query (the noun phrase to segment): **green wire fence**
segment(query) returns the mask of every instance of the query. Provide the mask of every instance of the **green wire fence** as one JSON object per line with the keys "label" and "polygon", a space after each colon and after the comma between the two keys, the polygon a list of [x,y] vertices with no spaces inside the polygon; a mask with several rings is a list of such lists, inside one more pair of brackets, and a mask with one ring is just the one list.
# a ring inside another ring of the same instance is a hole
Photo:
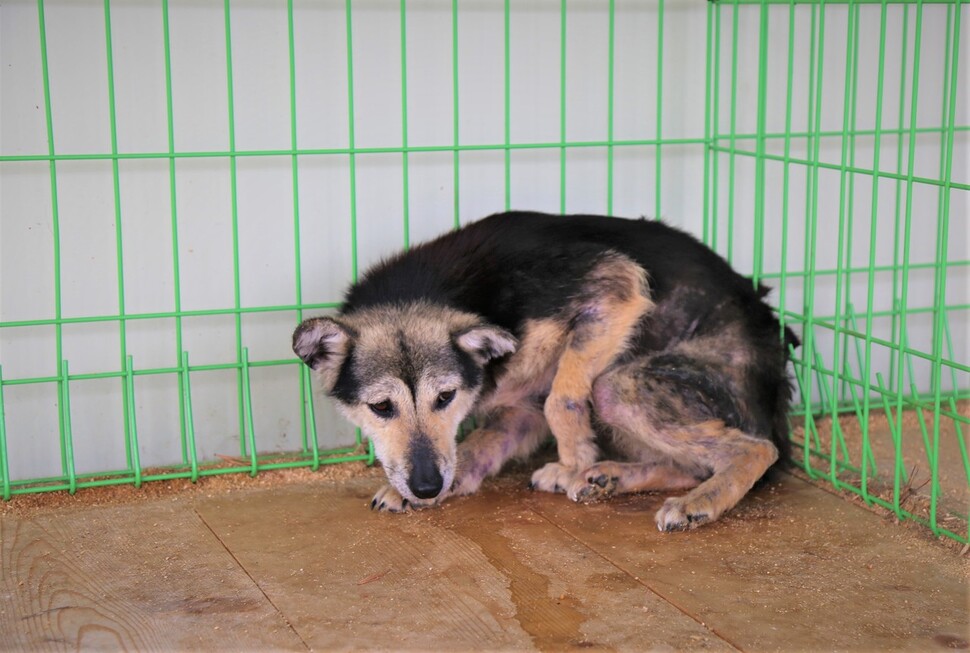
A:
{"label": "green wire fence", "polygon": [[315,2],[291,0],[76,4],[46,0],[15,0],[0,7],[0,18],[12,36],[0,42],[0,210],[0,496],[21,494],[265,470],[373,459],[373,450],[315,395],[308,373],[288,352],[289,331],[304,316],[337,308],[341,289],[377,256],[494,211],[512,208],[650,215],[691,230],[756,281],[771,286],[780,317],[802,337],[793,355],[798,401],[792,415],[798,463],[807,474],[966,543],[970,471],[965,435],[970,419],[970,274],[967,68],[969,3],[964,0],[796,0],[547,2]]}

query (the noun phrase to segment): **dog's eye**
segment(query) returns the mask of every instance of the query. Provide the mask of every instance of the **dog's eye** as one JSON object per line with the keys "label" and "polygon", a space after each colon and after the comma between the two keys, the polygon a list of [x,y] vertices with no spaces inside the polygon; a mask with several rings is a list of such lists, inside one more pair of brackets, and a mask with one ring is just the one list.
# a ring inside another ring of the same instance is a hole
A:
{"label": "dog's eye", "polygon": [[439,393],[435,401],[435,409],[442,409],[449,405],[454,398],[456,394],[456,390],[450,390]]}
{"label": "dog's eye", "polygon": [[383,418],[387,418],[393,416],[394,412],[394,406],[388,399],[377,403],[368,404],[368,408],[376,415]]}

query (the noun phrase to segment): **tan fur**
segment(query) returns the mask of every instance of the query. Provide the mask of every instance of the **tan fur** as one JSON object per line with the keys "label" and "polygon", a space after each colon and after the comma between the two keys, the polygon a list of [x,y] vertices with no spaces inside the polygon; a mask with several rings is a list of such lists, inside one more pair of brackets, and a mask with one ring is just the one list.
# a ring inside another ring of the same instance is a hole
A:
{"label": "tan fur", "polygon": [[558,360],[565,346],[568,330],[562,320],[550,319],[526,321],[518,351],[510,358],[497,380],[497,386],[494,391],[484,398],[478,409],[479,414],[487,415],[492,412],[529,402],[531,398],[547,395],[551,386]]}
{"label": "tan fur", "polygon": [[647,282],[642,268],[625,257],[617,255],[607,258],[595,268],[590,277],[590,297],[577,302],[573,321],[576,325],[569,335],[567,344],[559,361],[549,396],[544,405],[544,413],[557,442],[559,463],[551,463],[533,475],[533,485],[539,489],[550,491],[563,486],[564,478],[575,474],[595,462],[598,455],[591,423],[590,395],[593,382],[626,348],[638,324],[653,305],[648,296]]}

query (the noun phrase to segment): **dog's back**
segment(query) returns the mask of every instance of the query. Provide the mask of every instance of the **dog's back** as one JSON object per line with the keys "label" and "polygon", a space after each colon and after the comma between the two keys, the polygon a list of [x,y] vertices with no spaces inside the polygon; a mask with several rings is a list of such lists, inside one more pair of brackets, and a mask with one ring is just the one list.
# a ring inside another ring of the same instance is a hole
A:
{"label": "dog's back", "polygon": [[349,289],[341,311],[346,314],[367,306],[389,302],[430,301],[473,312],[515,332],[525,320],[552,316],[577,293],[585,277],[606,250],[625,254],[642,266],[649,276],[654,303],[660,303],[677,288],[693,288],[718,297],[732,296],[742,304],[760,305],[760,296],[749,280],[739,275],[720,257],[690,235],[658,221],[621,219],[590,215],[557,216],[532,212],[512,212],[493,215],[389,258],[367,272],[361,280]]}

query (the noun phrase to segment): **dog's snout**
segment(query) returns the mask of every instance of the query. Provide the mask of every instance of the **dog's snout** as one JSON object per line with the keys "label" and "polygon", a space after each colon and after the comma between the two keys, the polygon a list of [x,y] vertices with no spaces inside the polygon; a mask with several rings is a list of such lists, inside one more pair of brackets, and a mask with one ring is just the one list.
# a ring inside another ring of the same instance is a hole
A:
{"label": "dog's snout", "polygon": [[408,481],[408,487],[415,496],[421,499],[430,499],[436,497],[441,493],[443,486],[443,478],[437,466],[433,449],[430,443],[424,438],[419,438],[412,447],[411,456],[411,469]]}
{"label": "dog's snout", "polygon": [[443,479],[441,475],[433,461],[427,460],[420,464],[415,464],[412,468],[408,483],[409,487],[416,497],[423,499],[428,499],[436,497],[441,492],[443,485]]}

